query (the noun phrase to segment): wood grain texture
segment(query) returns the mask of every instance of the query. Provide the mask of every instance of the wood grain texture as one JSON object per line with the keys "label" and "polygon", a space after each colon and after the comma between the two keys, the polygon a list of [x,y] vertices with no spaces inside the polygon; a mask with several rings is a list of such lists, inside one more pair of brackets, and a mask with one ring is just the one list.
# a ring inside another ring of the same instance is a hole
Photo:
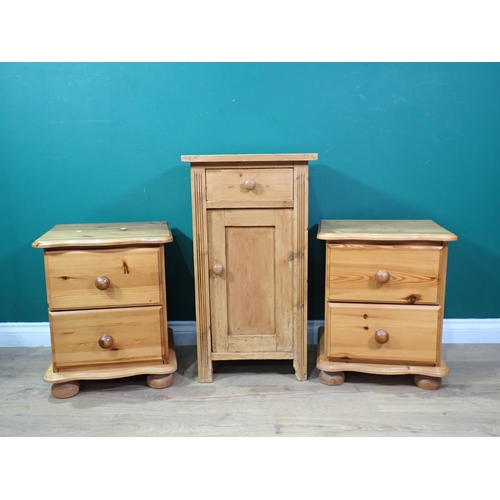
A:
{"label": "wood grain texture", "polygon": [[[411,306],[376,304],[360,304],[338,303],[329,302],[327,306],[325,328],[327,332],[327,344],[326,351],[331,359],[343,361],[349,360],[363,362],[390,362],[427,364],[433,366],[438,363],[436,350],[440,306]],[[384,330],[390,339],[384,345],[376,341],[375,335],[378,330]]]}
{"label": "wood grain texture", "polygon": [[35,248],[56,248],[78,246],[106,246],[143,244],[162,244],[174,241],[168,223],[164,221],[159,222],[117,223],[87,224],[58,224],[31,244]]}
{"label": "wood grain texture", "polygon": [[[442,263],[441,246],[425,246],[371,245],[361,242],[357,244],[327,244],[328,288],[327,294],[328,300],[333,300],[355,302],[383,302],[407,304],[431,304],[438,303],[438,288],[440,272],[440,267]],[[378,283],[376,275],[378,271],[386,271],[389,277],[386,283]]]}
{"label": "wood grain texture", "polygon": [[[163,314],[161,306],[122,308],[92,310],[49,312],[51,335],[51,342],[55,349],[55,355],[53,361],[56,369],[67,366],[71,366],[143,361],[163,361],[162,346]],[[102,348],[99,344],[99,339],[104,335],[109,335],[112,340],[109,348]]]}
{"label": "wood grain texture", "polygon": [[[59,401],[50,395],[50,386],[41,379],[51,359],[50,347],[0,348],[0,437],[58,436],[71,437],[141,436],[146,437],[212,437],[238,436],[259,437],[483,437],[500,436],[500,372],[498,368],[500,344],[444,344],[443,357],[450,370],[439,391],[424,391],[415,386],[412,375],[382,375],[346,372],[344,384],[331,388],[319,381],[316,366],[316,346],[311,346],[307,381],[297,383],[291,361],[262,361],[214,362],[213,384],[200,384],[198,380],[196,346],[176,346],[178,369],[174,374],[174,384],[166,390],[154,390],[148,387],[145,375],[98,381],[82,380],[80,392],[76,397]],[[329,457],[333,451],[326,447]]]}
{"label": "wood grain texture", "polygon": [[76,380],[98,380],[119,379],[143,374],[162,375],[171,374],[177,370],[177,358],[174,349],[170,347],[168,359],[168,363],[149,362],[106,365],[100,365],[80,367],[76,367],[55,373],[52,362],[48,367],[43,378],[45,382],[54,384]]}
{"label": "wood grain texture", "polygon": [[323,240],[339,241],[346,240],[361,240],[384,241],[389,240],[406,241],[452,241],[457,240],[457,236],[430,220],[323,220],[319,223],[317,238]]}
{"label": "wood grain texture", "polygon": [[318,369],[328,373],[343,372],[351,371],[365,373],[383,375],[388,375],[419,374],[427,376],[440,377],[446,377],[449,373],[449,368],[443,359],[440,359],[439,363],[435,366],[408,363],[404,364],[385,364],[381,362],[374,363],[369,360],[359,362],[353,361],[332,361],[327,355],[325,348],[325,344],[327,337],[324,332],[324,328],[320,327],[318,334],[318,341],[316,365]]}
{"label": "wood grain texture", "polygon": [[[225,240],[226,252],[229,274],[227,275],[228,323],[227,333],[232,337],[242,335],[276,335],[275,291],[275,227],[235,227],[225,227],[226,236]],[[218,301],[216,295],[213,300]]]}
{"label": "wood grain texture", "polygon": [[322,379],[327,378],[329,372],[356,370],[379,374],[400,373],[413,373],[414,365],[427,369],[424,379],[416,377],[415,382],[421,388],[436,389],[442,384],[440,378],[447,369],[442,361],[442,335],[448,242],[458,238],[430,220],[324,220],[319,224],[318,239],[327,239],[325,289],[325,322],[324,337],[320,341],[324,359],[318,356],[318,363],[322,363]]}
{"label": "wood grain texture", "polygon": [[210,274],[210,292],[213,353],[233,353],[232,359],[245,358],[248,352],[293,351],[293,321],[292,274],[293,265],[290,255],[292,251],[292,210],[237,210],[212,210],[207,213],[209,241],[209,265],[211,269],[219,263],[223,271],[218,274],[212,270]]}
{"label": "wood grain texture", "polygon": [[195,288],[195,304],[197,347],[199,367],[199,382],[212,382],[212,364],[210,355],[212,348],[209,293],[208,242],[206,212],[206,196],[205,169],[201,167],[191,167],[191,186],[192,208],[194,266]]}
{"label": "wood grain texture", "polygon": [[[167,387],[173,380],[165,370],[176,363],[171,357],[172,331],[167,328],[164,242],[173,240],[167,223],[98,224],[57,226],[43,238],[45,269],[51,339],[52,361],[44,380],[53,382],[52,395],[57,398],[69,398],[79,392],[78,378],[91,372],[93,378],[121,377],[154,366],[162,369],[153,383],[155,387]],[[58,243],[54,244],[53,234]]]}
{"label": "wood grain texture", "polygon": [[295,205],[293,225],[294,245],[293,263],[294,267],[294,347],[295,355],[294,364],[297,380],[302,381],[307,379],[307,331],[308,261],[308,165],[296,165],[295,170],[294,195]]}
{"label": "wood grain texture", "polygon": [[[163,280],[161,273],[162,269],[163,247],[144,247],[140,248],[125,248],[103,249],[97,248],[82,250],[48,250],[44,251],[46,280],[49,308],[53,310],[113,307],[160,304],[162,296],[160,284]],[[98,289],[95,282],[98,277],[106,277],[109,281],[109,286],[103,290]]]}
{"label": "wood grain texture", "polygon": [[195,164],[199,162],[203,163],[222,162],[236,163],[241,162],[272,162],[295,161],[304,161],[317,160],[319,156],[315,153],[296,153],[292,154],[237,154],[233,155],[229,154],[225,155],[181,155],[181,162],[189,162]]}
{"label": "wood grain texture", "polygon": [[223,200],[219,201],[207,201],[206,204],[207,209],[224,208],[260,208],[264,207],[271,208],[292,208],[294,204],[293,200],[286,200],[276,201],[272,200],[262,201],[258,199],[249,199],[244,201],[227,201]]}
{"label": "wood grain texture", "polygon": [[211,382],[211,360],[247,359],[261,355],[263,359],[284,354],[293,357],[297,380],[306,380],[307,323],[308,161],[317,158],[317,153],[302,155],[237,155],[181,156],[182,161],[191,161],[193,225],[195,256],[195,276],[197,323],[197,336],[200,381]]}
{"label": "wood grain texture", "polygon": [[[206,190],[208,202],[241,202],[245,207],[244,203],[287,201],[293,200],[293,168],[269,169],[207,169],[206,174]],[[255,186],[250,190],[245,187],[245,182],[250,180],[254,181]]]}

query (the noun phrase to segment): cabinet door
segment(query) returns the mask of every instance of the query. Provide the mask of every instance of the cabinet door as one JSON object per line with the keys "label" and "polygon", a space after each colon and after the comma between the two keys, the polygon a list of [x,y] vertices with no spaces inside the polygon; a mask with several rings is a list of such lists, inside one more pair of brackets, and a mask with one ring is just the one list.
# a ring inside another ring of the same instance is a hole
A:
{"label": "cabinet door", "polygon": [[210,275],[210,300],[213,352],[284,352],[293,350],[293,264],[292,209],[239,209],[235,210],[208,210],[209,271]]}

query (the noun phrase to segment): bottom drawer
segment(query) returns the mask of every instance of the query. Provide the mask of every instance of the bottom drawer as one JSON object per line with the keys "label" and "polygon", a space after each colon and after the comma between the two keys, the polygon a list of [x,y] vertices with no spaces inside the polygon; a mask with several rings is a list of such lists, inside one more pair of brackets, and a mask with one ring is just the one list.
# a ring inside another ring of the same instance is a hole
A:
{"label": "bottom drawer", "polygon": [[417,306],[366,304],[328,303],[325,321],[325,343],[326,355],[332,360],[378,363],[409,363],[433,366],[437,364],[441,337],[441,306]]}
{"label": "bottom drawer", "polygon": [[161,361],[163,357],[163,352],[168,352],[167,336],[163,334],[166,330],[163,319],[163,311],[161,306],[103,309],[79,311],[51,312],[49,314],[54,369],[75,366],[130,362]]}

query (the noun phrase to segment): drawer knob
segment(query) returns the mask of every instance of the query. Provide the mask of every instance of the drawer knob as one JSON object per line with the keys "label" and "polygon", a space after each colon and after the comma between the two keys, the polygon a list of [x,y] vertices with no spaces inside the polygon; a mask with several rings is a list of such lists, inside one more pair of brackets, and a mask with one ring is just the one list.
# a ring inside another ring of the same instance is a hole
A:
{"label": "drawer knob", "polygon": [[100,337],[98,342],[99,346],[103,349],[109,349],[112,347],[113,343],[113,339],[111,335],[105,334]]}
{"label": "drawer knob", "polygon": [[378,283],[387,283],[390,279],[390,275],[388,271],[384,270],[378,270],[375,274],[375,278]]}
{"label": "drawer knob", "polygon": [[223,269],[223,265],[220,263],[216,263],[212,268],[213,273],[219,275],[222,273]]}
{"label": "drawer knob", "polygon": [[248,179],[244,181],[244,187],[248,190],[252,190],[255,188],[256,184],[254,180],[252,179]]}
{"label": "drawer knob", "polygon": [[380,344],[384,344],[388,342],[389,340],[389,333],[382,329],[378,330],[377,330],[375,334],[375,338],[376,342]]}
{"label": "drawer knob", "polygon": [[98,288],[100,290],[106,290],[110,285],[110,279],[105,276],[100,276],[96,278],[95,283],[96,288]]}

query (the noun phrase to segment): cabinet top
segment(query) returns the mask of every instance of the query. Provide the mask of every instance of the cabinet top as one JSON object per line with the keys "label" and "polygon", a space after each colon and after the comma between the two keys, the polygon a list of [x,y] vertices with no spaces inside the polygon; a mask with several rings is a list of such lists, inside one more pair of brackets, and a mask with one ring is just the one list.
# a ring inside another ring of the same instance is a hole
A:
{"label": "cabinet top", "polygon": [[264,162],[295,161],[303,161],[318,160],[318,153],[292,153],[290,154],[241,154],[207,155],[181,155],[181,161],[184,162],[198,163],[217,162],[217,163],[224,162]]}
{"label": "cabinet top", "polygon": [[67,224],[57,225],[32,243],[33,248],[47,248],[105,246],[116,246],[136,244],[159,244],[171,242],[173,238],[168,223],[163,222],[115,223],[89,224]]}
{"label": "cabinet top", "polygon": [[453,241],[458,239],[456,235],[448,231],[431,220],[322,220],[319,225],[317,238],[323,240],[354,240],[358,239],[380,241],[388,240],[443,241]]}

